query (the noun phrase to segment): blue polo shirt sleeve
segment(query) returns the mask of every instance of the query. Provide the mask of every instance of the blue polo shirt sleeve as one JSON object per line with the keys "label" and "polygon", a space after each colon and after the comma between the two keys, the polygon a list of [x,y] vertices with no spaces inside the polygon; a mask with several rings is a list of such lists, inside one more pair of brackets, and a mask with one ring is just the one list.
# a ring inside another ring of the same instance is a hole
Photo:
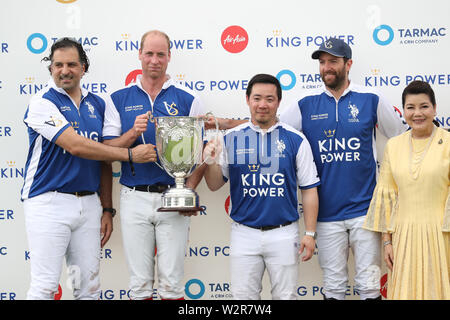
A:
{"label": "blue polo shirt sleeve", "polygon": [[105,99],[105,114],[103,130],[102,134],[104,139],[107,140],[115,138],[120,136],[122,132],[122,129],[120,115],[113,101],[109,95]]}
{"label": "blue polo shirt sleeve", "polygon": [[70,125],[65,117],[61,113],[57,107],[50,101],[41,97],[33,97],[29,105],[24,118],[24,123],[30,128],[48,140],[54,142],[64,130],[68,128]]}
{"label": "blue polo shirt sleeve", "polygon": [[297,182],[300,189],[307,189],[319,186],[320,185],[320,181],[316,166],[314,160],[313,154],[309,143],[305,136],[299,132],[302,139],[301,143],[296,156],[297,178]]}

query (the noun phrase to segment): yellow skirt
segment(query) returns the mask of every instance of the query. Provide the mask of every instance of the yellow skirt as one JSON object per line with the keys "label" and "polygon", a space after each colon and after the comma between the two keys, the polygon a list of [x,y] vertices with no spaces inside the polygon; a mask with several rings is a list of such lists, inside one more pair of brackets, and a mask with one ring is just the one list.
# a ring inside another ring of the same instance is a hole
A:
{"label": "yellow skirt", "polygon": [[442,232],[442,225],[424,224],[408,224],[404,223],[396,226],[392,236],[394,259],[393,266],[393,271],[388,273],[387,296],[388,299],[403,300],[450,300],[450,233],[446,232]]}

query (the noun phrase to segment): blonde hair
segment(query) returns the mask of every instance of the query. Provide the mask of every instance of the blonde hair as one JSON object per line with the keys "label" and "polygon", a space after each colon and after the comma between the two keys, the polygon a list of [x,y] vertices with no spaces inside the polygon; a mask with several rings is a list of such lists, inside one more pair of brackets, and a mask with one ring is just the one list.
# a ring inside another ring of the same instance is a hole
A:
{"label": "blonde hair", "polygon": [[168,52],[170,52],[170,41],[169,36],[165,33],[161,31],[157,30],[150,30],[143,34],[142,38],[141,39],[140,46],[140,50],[142,50],[143,44],[147,36],[150,35],[150,34],[163,36],[166,40],[168,45]]}

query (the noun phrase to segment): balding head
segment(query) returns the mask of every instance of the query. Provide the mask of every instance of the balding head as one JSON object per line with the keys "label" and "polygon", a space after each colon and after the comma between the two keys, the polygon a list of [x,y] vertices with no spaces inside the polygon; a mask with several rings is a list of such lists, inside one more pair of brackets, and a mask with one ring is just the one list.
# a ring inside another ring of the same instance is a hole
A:
{"label": "balding head", "polygon": [[143,34],[140,44],[140,50],[142,51],[145,41],[145,40],[147,37],[148,36],[159,36],[164,37],[167,42],[168,50],[169,53],[170,51],[170,41],[169,36],[165,33],[161,31],[157,30],[150,30]]}

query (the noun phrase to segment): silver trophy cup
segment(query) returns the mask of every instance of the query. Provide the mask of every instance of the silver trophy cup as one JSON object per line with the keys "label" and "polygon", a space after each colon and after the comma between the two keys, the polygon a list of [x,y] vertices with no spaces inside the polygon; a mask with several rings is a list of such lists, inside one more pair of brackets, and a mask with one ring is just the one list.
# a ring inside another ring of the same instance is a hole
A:
{"label": "silver trophy cup", "polygon": [[159,158],[164,169],[167,173],[175,179],[175,187],[171,187],[162,194],[162,207],[157,211],[203,211],[200,207],[198,194],[192,189],[185,186],[185,179],[190,176],[195,169],[197,165],[202,163],[203,138],[204,134],[204,124],[202,118],[192,117],[184,117],[170,116],[168,117],[155,117],[156,135],[156,146]]}

